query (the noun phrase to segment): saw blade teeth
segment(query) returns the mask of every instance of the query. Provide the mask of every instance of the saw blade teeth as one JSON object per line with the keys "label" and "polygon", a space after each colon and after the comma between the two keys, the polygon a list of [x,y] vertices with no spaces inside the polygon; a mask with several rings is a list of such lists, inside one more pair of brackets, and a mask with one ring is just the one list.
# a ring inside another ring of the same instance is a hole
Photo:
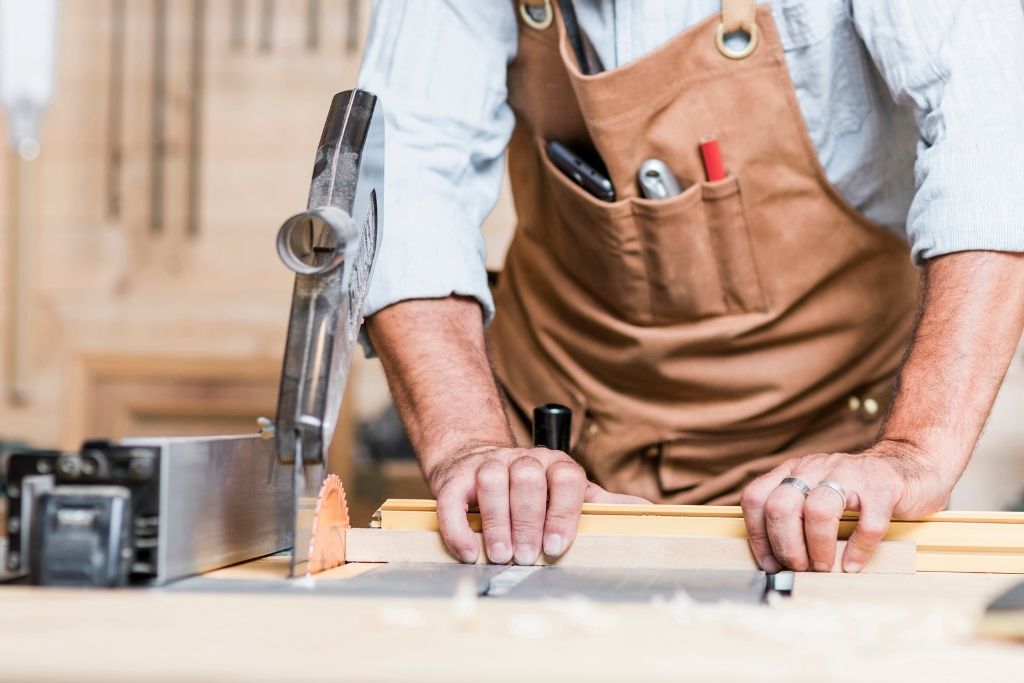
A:
{"label": "saw blade teeth", "polygon": [[311,532],[309,550],[308,574],[314,574],[344,564],[345,560],[345,532],[350,526],[350,521],[346,495],[340,479],[337,475],[331,474],[324,479],[317,498]]}

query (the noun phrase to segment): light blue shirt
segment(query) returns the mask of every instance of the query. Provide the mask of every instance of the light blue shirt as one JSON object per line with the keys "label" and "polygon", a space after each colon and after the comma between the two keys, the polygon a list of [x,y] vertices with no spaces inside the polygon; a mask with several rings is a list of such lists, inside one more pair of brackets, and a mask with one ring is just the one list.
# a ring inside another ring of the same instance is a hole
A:
{"label": "light blue shirt", "polygon": [[[1024,14],[1019,0],[777,0],[772,6],[799,103],[826,176],[847,200],[868,217],[908,239],[915,261],[964,250],[1024,251]],[[506,67],[518,51],[515,6],[510,0],[376,0],[359,86],[380,95],[386,122],[386,184],[383,238],[366,303],[366,316],[400,300],[465,295],[479,299],[488,321],[494,313],[486,278],[484,242],[479,228],[499,197],[505,150],[515,122],[507,100]],[[720,0],[575,0],[579,19],[608,69],[638,59],[679,32],[720,10]]]}

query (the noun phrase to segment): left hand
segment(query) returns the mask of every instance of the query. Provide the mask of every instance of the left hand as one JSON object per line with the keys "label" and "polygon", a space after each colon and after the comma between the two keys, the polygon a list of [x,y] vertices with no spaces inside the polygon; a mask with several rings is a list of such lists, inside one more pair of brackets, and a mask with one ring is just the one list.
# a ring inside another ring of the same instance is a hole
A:
{"label": "left hand", "polygon": [[[749,484],[742,493],[741,502],[751,547],[757,561],[765,571],[776,572],[785,567],[797,571],[830,571],[834,563],[840,519],[844,511],[843,498],[836,491],[817,484],[823,479],[839,483],[847,495],[845,509],[859,511],[859,520],[842,556],[842,569],[847,572],[859,572],[870,558],[887,531],[891,519],[916,519],[945,508],[955,477],[943,476],[938,462],[913,446],[900,442],[882,440],[871,448],[859,453],[812,454],[787,461]],[[785,477],[798,477],[812,490],[806,497],[792,485],[780,485]]]}

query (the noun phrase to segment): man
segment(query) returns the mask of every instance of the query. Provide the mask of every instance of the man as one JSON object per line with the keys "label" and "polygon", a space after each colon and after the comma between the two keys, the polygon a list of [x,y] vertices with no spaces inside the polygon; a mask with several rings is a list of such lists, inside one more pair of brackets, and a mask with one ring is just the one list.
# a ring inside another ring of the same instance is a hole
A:
{"label": "man", "polygon": [[[382,96],[388,127],[387,230],[368,300],[368,332],[438,505],[440,530],[451,550],[467,563],[478,559],[465,511],[479,506],[489,561],[532,564],[541,552],[557,557],[573,542],[582,502],[742,503],[754,556],[766,571],[830,569],[842,510],[858,510],[861,517],[841,562],[847,572],[863,568],[893,518],[916,518],[941,509],[972,452],[1024,326],[1024,21],[1017,0],[901,2],[882,0],[792,0],[754,7],[753,0],[379,1],[376,8],[360,85]],[[493,299],[488,289],[479,226],[498,195],[506,147],[519,224]],[[545,150],[550,140],[600,157],[617,194],[613,202],[596,198],[555,167]],[[575,411],[572,455],[529,447],[527,417],[534,404],[565,402]],[[679,195],[659,200],[641,198],[636,172],[650,158],[663,161],[683,186]],[[714,136],[725,164],[724,179],[703,163],[699,143]],[[565,27],[570,4],[598,59],[578,59],[579,38]]]}

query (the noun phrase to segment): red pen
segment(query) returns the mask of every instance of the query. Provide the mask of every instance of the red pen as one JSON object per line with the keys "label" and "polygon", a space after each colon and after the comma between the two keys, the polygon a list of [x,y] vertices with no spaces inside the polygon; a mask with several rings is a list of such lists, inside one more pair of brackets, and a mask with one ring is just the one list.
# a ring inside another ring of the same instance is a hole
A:
{"label": "red pen", "polygon": [[705,137],[700,142],[700,146],[706,177],[708,182],[713,182],[723,180],[726,176],[722,162],[720,150],[717,139],[713,137]]}

